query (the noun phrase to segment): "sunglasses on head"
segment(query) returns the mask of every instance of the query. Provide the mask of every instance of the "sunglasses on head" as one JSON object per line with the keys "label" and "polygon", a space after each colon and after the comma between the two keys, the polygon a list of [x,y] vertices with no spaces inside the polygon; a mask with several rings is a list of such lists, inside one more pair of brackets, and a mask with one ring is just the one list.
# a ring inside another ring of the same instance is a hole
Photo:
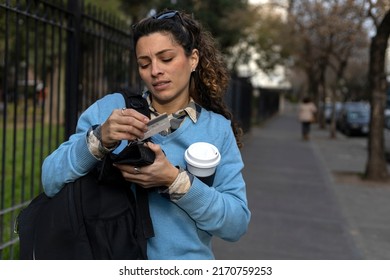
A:
{"label": "sunglasses on head", "polygon": [[[174,10],[170,10],[161,13],[157,15],[155,15],[151,18],[158,20],[167,19],[174,19],[176,15],[180,20],[181,23],[184,27],[184,22],[179,12]],[[137,24],[135,24],[131,27],[135,28]]]}
{"label": "sunglasses on head", "polygon": [[177,14],[180,18],[180,16],[179,12],[174,10],[169,10],[171,11],[166,11],[154,16],[153,15],[153,19],[169,19],[174,18]]}

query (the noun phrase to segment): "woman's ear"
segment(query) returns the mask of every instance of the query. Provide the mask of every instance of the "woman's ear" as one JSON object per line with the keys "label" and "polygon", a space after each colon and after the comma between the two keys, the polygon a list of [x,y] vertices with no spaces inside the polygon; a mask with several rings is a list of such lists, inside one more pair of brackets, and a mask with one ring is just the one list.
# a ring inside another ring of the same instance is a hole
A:
{"label": "woman's ear", "polygon": [[197,49],[193,49],[192,52],[190,59],[191,59],[191,68],[192,66],[191,70],[194,71],[195,71],[197,66],[198,66],[199,60],[199,51]]}

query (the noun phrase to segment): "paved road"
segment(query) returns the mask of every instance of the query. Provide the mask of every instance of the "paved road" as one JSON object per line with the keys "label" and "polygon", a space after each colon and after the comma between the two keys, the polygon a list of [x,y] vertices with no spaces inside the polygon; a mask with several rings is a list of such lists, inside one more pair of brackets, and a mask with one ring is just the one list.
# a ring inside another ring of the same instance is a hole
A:
{"label": "paved road", "polygon": [[366,182],[362,182],[357,176],[364,171],[367,156],[366,147],[367,140],[363,137],[347,138],[339,134],[336,139],[330,139],[328,131],[319,129],[317,125],[313,125],[311,141],[307,142],[300,140],[300,125],[297,121],[295,107],[287,106],[283,113],[274,117],[261,126],[253,128],[245,140],[245,146],[242,151],[245,164],[244,174],[247,184],[248,199],[252,217],[248,233],[239,242],[231,243],[216,239],[213,246],[217,259],[272,259],[276,260],[297,259],[313,260],[320,259],[338,260],[349,259],[390,259],[390,185]]}

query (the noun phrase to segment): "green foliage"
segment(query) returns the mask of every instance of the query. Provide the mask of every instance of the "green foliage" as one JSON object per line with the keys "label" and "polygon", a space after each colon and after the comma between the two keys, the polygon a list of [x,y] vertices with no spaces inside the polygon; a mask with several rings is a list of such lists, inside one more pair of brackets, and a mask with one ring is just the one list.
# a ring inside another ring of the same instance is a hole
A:
{"label": "green foliage", "polygon": [[85,0],[85,4],[92,4],[103,10],[125,19],[133,23],[153,13],[166,9],[182,10],[192,14],[217,38],[223,51],[224,51],[238,43],[248,26],[247,13],[249,9],[249,5],[247,0],[218,0],[212,1],[190,0],[175,1],[169,0],[154,0],[150,1],[130,0]]}
{"label": "green foliage", "polygon": [[85,6],[92,5],[105,12],[106,13],[111,15],[122,19],[126,16],[126,11],[121,10],[121,0],[108,0],[110,1],[104,0],[84,0]]}
{"label": "green foliage", "polygon": [[253,43],[259,56],[256,62],[259,68],[266,72],[271,71],[278,65],[284,65],[290,56],[291,45],[291,41],[286,41],[286,38],[291,38],[288,33],[288,27],[281,17],[277,14],[263,12],[259,16],[258,24],[255,26]]}
{"label": "green foliage", "polygon": [[213,34],[219,42],[222,52],[230,55],[230,48],[236,45],[247,36],[247,32],[249,28],[255,21],[251,10],[247,0],[216,0],[212,1],[198,0],[153,0],[149,1],[135,0],[85,0],[85,5],[93,5],[124,20],[131,25],[143,18],[152,14],[167,9],[180,10],[194,15],[195,18],[201,22],[203,26]]}
{"label": "green foliage", "polygon": [[[45,78],[46,75],[52,71],[53,65],[59,63],[59,59],[64,56],[65,49],[64,44],[58,43],[66,41],[66,31],[60,27],[64,20],[60,15],[59,10],[41,2],[34,1],[27,6],[25,1],[19,4],[13,3],[8,4],[11,8],[32,13],[33,17],[24,14],[11,11],[5,12],[1,7],[0,20],[0,57],[4,60],[0,65],[0,85],[4,85],[7,81],[7,86],[10,92],[14,91],[18,84],[27,74],[28,67],[30,71],[30,79],[37,83]],[[45,23],[51,21],[51,25]],[[35,69],[31,65],[37,65]],[[4,97],[0,96],[0,100]]]}
{"label": "green foliage", "polygon": [[248,25],[246,13],[249,11],[249,6],[248,1],[244,0],[236,1],[238,0],[226,0],[204,1],[190,0],[178,1],[162,0],[156,7],[157,10],[163,10],[164,8],[182,10],[194,14],[194,17],[200,21],[218,40],[223,51],[226,52],[228,48],[233,46],[239,42],[239,40],[243,35]]}
{"label": "green foliage", "polygon": [[[54,137],[49,137],[51,131],[55,131],[59,129],[59,133],[63,135],[63,127],[54,126],[50,128],[47,124],[43,126],[39,123],[34,126],[27,124],[25,128],[19,121],[16,128],[10,124],[5,130],[0,130],[0,136],[2,140],[5,133],[5,142],[8,148],[0,150],[0,158],[4,158],[5,165],[0,167],[5,170],[3,191],[4,196],[2,199],[3,209],[10,209],[14,206],[28,202],[40,192],[42,191],[41,184],[40,167],[42,163],[43,157],[50,153],[49,147],[59,146]],[[14,231],[14,227],[15,219],[22,208],[16,208],[0,216],[1,233],[4,241],[17,240],[17,235]],[[0,259],[18,259],[19,244],[15,242],[14,246],[9,246],[1,252]],[[10,107],[7,115],[13,115],[14,108]],[[12,124],[13,119],[8,121]],[[50,144],[46,139],[50,139]]]}

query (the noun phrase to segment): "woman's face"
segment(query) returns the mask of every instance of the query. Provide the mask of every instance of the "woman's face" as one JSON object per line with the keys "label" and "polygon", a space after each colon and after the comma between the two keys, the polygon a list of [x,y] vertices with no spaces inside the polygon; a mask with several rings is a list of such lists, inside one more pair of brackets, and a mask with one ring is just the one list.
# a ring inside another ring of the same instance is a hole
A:
{"label": "woman's face", "polygon": [[162,33],[158,32],[141,37],[136,44],[136,54],[139,72],[142,79],[151,93],[153,105],[160,113],[159,108],[168,113],[172,113],[186,106],[189,100],[189,85],[191,73],[196,67],[198,63],[198,51],[194,49],[190,57],[186,56],[183,48],[175,42],[169,33]]}

